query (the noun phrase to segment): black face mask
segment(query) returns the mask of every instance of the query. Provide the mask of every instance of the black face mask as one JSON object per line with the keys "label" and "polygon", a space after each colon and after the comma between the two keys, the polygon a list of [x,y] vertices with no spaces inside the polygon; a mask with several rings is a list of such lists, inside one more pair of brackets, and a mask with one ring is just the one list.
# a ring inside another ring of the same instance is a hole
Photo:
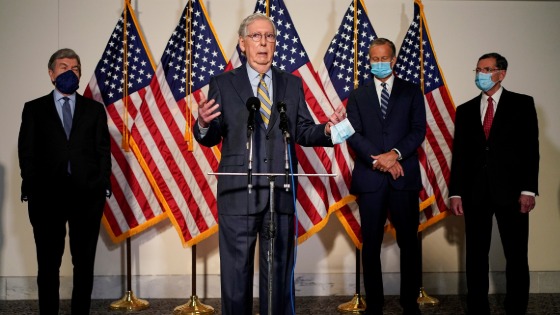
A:
{"label": "black face mask", "polygon": [[73,70],[69,70],[56,77],[54,84],[57,90],[64,94],[73,94],[79,87],[79,79]]}

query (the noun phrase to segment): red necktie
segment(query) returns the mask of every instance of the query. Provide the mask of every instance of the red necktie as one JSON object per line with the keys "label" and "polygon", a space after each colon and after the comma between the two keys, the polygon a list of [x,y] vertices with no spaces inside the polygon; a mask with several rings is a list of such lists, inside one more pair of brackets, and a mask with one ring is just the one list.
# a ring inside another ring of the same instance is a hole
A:
{"label": "red necktie", "polygon": [[492,124],[494,113],[493,101],[492,97],[488,97],[488,104],[485,116],[483,122],[483,127],[486,138],[487,139],[488,139],[490,131]]}

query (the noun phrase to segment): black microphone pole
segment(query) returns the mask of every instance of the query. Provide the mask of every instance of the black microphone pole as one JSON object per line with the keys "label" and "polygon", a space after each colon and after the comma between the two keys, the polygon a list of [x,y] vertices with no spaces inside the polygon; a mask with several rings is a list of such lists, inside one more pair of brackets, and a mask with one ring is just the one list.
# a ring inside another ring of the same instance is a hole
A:
{"label": "black microphone pole", "polygon": [[248,191],[250,195],[252,188],[252,177],[253,147],[253,134],[255,126],[255,113],[260,107],[260,100],[256,97],[251,97],[246,101],[246,106],[249,112],[247,124],[247,148],[249,152],[248,155],[248,169],[247,173],[248,181]]}
{"label": "black microphone pole", "polygon": [[281,101],[277,103],[277,108],[280,115],[280,122],[279,126],[282,131],[284,137],[285,155],[285,180],[284,187],[288,192],[290,187],[289,172],[289,166],[288,147],[290,139],[290,135],[288,129],[288,120],[286,112],[286,104]]}

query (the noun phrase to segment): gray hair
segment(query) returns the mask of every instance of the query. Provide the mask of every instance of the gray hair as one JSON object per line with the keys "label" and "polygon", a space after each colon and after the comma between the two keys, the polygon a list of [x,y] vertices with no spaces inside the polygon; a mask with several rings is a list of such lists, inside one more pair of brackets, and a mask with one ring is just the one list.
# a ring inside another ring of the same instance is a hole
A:
{"label": "gray hair", "polygon": [[394,43],[388,39],[384,38],[375,38],[370,45],[369,50],[376,46],[389,45],[392,51],[392,57],[395,57],[396,51],[396,49]]}
{"label": "gray hair", "polygon": [[257,20],[266,20],[270,22],[273,28],[275,37],[277,34],[277,29],[275,25],[271,19],[267,16],[265,14],[259,13],[253,13],[244,19],[241,23],[239,27],[238,32],[239,37],[244,37],[248,35],[247,33],[247,29],[250,24]]}
{"label": "gray hair", "polygon": [[78,60],[77,61],[79,74],[81,75],[81,63],[80,58],[76,53],[74,50],[67,48],[62,48],[64,49],[60,49],[54,53],[52,55],[49,60],[48,65],[48,69],[52,71],[56,70],[55,69],[55,64],[56,60],[65,58]]}

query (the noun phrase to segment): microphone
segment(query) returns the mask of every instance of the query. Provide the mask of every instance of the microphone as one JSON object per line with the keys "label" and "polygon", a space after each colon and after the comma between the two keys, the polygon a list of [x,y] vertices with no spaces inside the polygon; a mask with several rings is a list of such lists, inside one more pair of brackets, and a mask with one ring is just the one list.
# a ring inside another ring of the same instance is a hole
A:
{"label": "microphone", "polygon": [[285,158],[285,180],[284,187],[286,191],[289,191],[290,186],[289,175],[289,169],[288,144],[290,136],[288,129],[288,120],[286,110],[287,105],[283,101],[277,102],[277,108],[280,115],[280,119],[279,128],[281,129],[284,136],[284,144],[285,148],[284,152]]}
{"label": "microphone", "polygon": [[247,122],[247,136],[250,137],[252,132],[254,131],[255,125],[255,114],[259,109],[261,105],[261,104],[260,100],[256,97],[251,97],[246,101],[246,106],[249,112],[249,114]]}
{"label": "microphone", "polygon": [[250,195],[253,186],[252,183],[252,171],[253,153],[252,142],[253,144],[253,139],[252,135],[255,127],[255,114],[259,109],[261,104],[260,100],[256,97],[251,97],[246,101],[246,106],[249,112],[247,124],[247,149],[249,150],[248,157],[248,168],[247,172],[248,180],[248,191]]}
{"label": "microphone", "polygon": [[279,127],[282,131],[283,135],[287,138],[290,138],[290,135],[288,131],[288,120],[287,116],[286,111],[287,104],[282,101],[281,101],[277,103],[277,109],[280,114],[280,122]]}

